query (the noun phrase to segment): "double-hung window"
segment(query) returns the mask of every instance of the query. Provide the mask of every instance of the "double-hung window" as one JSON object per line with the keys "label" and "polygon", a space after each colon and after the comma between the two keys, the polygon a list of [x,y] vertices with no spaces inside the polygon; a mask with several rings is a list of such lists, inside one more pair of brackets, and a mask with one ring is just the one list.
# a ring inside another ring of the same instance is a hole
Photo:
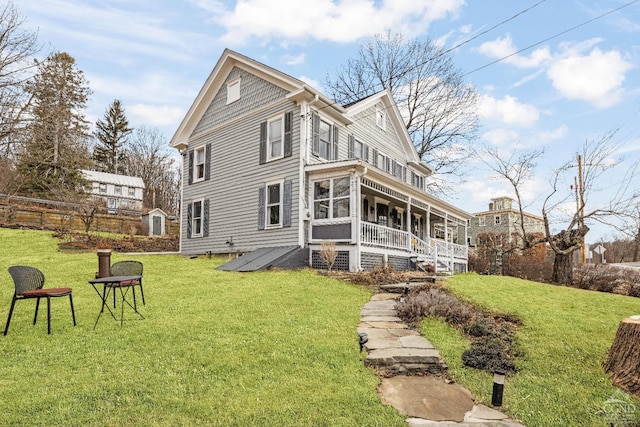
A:
{"label": "double-hung window", "polygon": [[331,124],[323,120],[320,120],[319,137],[319,156],[325,159],[332,159],[332,128]]}
{"label": "double-hung window", "polygon": [[195,149],[195,158],[194,169],[193,182],[202,181],[205,177],[205,147],[202,147]]}
{"label": "double-hung window", "polygon": [[192,207],[192,216],[191,237],[199,237],[203,235],[203,202],[202,198],[201,200],[197,200],[193,202]]}
{"label": "double-hung window", "polygon": [[122,195],[122,186],[116,185],[114,188],[114,193],[117,195]]}
{"label": "double-hung window", "polygon": [[478,226],[483,227],[485,226],[485,217],[481,216],[479,217],[478,218]]}
{"label": "double-hung window", "polygon": [[133,187],[129,187],[128,190],[128,195],[131,197],[135,197],[135,188]]}
{"label": "double-hung window", "polygon": [[350,216],[350,177],[341,177],[343,178],[328,179],[314,182],[314,219],[320,219],[341,218]]}
{"label": "double-hung window", "polygon": [[282,215],[283,187],[281,181],[276,183],[271,183],[266,185],[266,224],[267,228],[272,227],[278,227],[282,226]]}
{"label": "double-hung window", "polygon": [[99,183],[99,192],[102,193],[107,193],[107,184],[105,183]]}
{"label": "double-hung window", "polygon": [[283,121],[282,117],[268,122],[268,160],[271,160],[283,157]]}

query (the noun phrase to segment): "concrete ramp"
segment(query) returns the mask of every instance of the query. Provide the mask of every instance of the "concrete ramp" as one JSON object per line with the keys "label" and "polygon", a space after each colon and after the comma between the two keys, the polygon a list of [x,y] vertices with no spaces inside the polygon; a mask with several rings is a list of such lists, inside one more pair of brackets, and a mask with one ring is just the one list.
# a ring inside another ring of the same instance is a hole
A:
{"label": "concrete ramp", "polygon": [[295,246],[280,247],[262,248],[246,253],[216,268],[218,270],[244,272],[263,270],[273,267],[283,268],[287,269],[302,268],[308,265],[308,250]]}

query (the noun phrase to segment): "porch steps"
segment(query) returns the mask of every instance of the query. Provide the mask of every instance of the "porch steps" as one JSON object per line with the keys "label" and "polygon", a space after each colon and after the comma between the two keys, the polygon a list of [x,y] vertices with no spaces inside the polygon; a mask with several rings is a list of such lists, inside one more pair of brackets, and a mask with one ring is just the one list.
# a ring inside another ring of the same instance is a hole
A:
{"label": "porch steps", "polygon": [[[409,328],[397,315],[396,305],[402,293],[395,292],[385,292],[374,295],[361,311],[361,320],[357,330],[359,334],[366,334],[367,340],[364,344],[367,354],[365,365],[394,375],[420,373],[441,373],[447,370],[447,366],[440,358],[439,353],[432,344],[417,332]],[[391,289],[405,289],[409,283],[390,285]]]}

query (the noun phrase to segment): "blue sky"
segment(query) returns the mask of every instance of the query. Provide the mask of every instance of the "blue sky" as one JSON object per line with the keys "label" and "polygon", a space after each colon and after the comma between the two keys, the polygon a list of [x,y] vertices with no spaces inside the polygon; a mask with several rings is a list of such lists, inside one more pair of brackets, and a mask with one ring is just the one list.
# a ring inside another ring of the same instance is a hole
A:
{"label": "blue sky", "polygon": [[[545,154],[532,180],[523,188],[529,211],[538,215],[553,169],[575,158],[580,145],[616,129],[615,141],[623,146],[626,161],[588,201],[587,211],[603,203],[628,165],[640,158],[640,2],[636,0],[381,0],[250,0],[234,1],[198,0],[22,0],[15,3],[26,20],[25,26],[38,32],[39,41],[44,44],[43,55],[52,51],[66,51],[74,57],[90,83],[93,93],[86,110],[89,121],[95,122],[114,99],[121,99],[132,126],[158,127],[168,142],[221,54],[228,47],[307,82],[322,91],[322,80],[353,55],[365,38],[388,30],[401,31],[414,37],[429,37],[448,48],[473,39],[452,51],[456,65],[483,96],[479,111],[481,120],[480,141],[508,153],[518,149],[545,148]],[[449,201],[470,212],[485,211],[490,198],[513,194],[506,184],[494,178],[481,162],[474,165],[469,181],[457,185],[461,192],[451,195]],[[611,230],[595,225],[587,240],[611,237]],[[571,194],[568,181],[562,191]]]}

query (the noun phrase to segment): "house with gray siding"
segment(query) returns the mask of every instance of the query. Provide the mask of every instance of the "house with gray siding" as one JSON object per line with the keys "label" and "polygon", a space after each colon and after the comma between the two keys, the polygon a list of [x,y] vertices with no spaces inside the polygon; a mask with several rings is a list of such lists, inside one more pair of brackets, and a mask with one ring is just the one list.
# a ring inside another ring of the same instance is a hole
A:
{"label": "house with gray siding", "polygon": [[524,221],[524,226],[527,234],[545,234],[544,221],[542,217],[529,213],[523,212],[521,217],[520,210],[513,207],[514,199],[507,197],[499,197],[491,199],[488,206],[488,210],[475,213],[474,218],[470,219],[468,232],[470,246],[475,246],[483,244],[483,238],[486,244],[502,246],[512,246],[518,244],[522,239],[522,221]]}
{"label": "house with gray siding", "polygon": [[383,91],[348,106],[340,106],[304,82],[238,53],[227,49],[216,64],[170,142],[184,156],[180,252],[185,255],[234,253],[250,259],[250,254],[278,253],[283,248],[296,248],[310,266],[321,268],[325,266],[320,256],[321,243],[328,240],[335,242],[338,252],[334,268],[353,271],[367,270],[386,264],[397,270],[412,269],[429,263],[439,271],[467,271],[467,223],[471,215],[426,192],[425,180],[433,172],[418,156],[390,93]]}

